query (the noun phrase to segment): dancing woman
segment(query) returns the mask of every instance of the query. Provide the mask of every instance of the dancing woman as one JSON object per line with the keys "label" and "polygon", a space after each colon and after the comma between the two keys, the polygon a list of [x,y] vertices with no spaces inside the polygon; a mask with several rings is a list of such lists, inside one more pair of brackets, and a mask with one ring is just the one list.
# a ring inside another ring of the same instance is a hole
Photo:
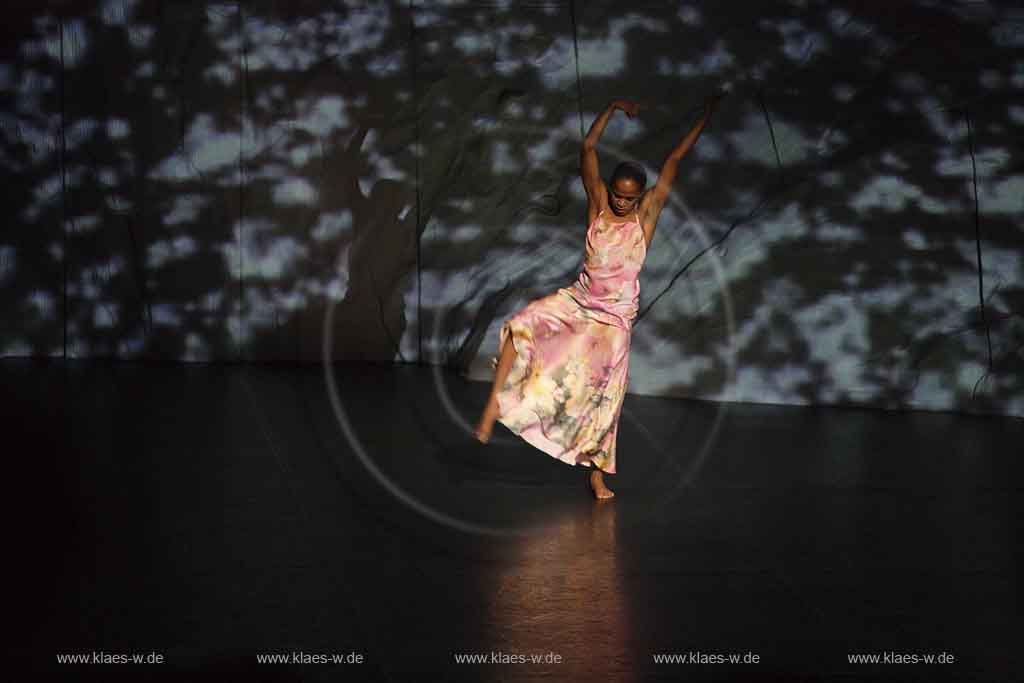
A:
{"label": "dancing woman", "polygon": [[588,200],[585,262],[578,278],[572,285],[533,301],[509,318],[501,327],[496,372],[490,395],[474,433],[479,442],[488,443],[496,418],[533,446],[566,463],[594,468],[589,479],[593,494],[601,500],[615,495],[604,482],[604,473],[615,474],[617,427],[627,384],[631,331],[638,309],[640,271],[653,238],[658,218],[670,193],[680,160],[687,154],[707,124],[722,94],[717,92],[706,100],[703,116],[666,157],[655,185],[645,191],[646,176],[639,164],[619,163],[607,184],[600,177],[596,146],[609,120],[617,108],[633,119],[641,106],[632,102],[615,99],[593,123],[581,147],[581,174]]}

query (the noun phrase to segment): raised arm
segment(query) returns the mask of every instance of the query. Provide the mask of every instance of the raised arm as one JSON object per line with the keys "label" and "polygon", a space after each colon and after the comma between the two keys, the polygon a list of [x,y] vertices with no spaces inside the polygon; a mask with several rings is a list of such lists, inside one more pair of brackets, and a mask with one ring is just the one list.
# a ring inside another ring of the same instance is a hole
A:
{"label": "raised arm", "polygon": [[725,95],[721,91],[717,91],[706,99],[704,113],[701,118],[682,139],[674,149],[667,156],[663,164],[655,186],[647,193],[644,211],[645,232],[649,229],[651,236],[661,211],[669,195],[676,176],[679,162],[686,155],[697,140],[710,119],[719,101]]}
{"label": "raised arm", "polygon": [[[636,115],[639,108],[638,104],[622,100],[614,100],[608,106],[595,120],[583,141],[581,151],[581,175],[588,198],[588,213],[596,214],[602,205],[606,191],[599,173],[599,166],[596,146],[609,120],[616,109],[621,109],[631,118]],[[589,219],[593,218],[592,214]]]}

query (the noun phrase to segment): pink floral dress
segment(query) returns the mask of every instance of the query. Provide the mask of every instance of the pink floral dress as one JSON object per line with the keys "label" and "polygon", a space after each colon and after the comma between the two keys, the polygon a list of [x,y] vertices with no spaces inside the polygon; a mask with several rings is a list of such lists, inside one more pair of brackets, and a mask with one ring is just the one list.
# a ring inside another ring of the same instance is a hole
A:
{"label": "pink floral dress", "polygon": [[639,275],[648,250],[638,216],[624,223],[609,222],[603,210],[587,229],[584,267],[573,285],[533,301],[509,318],[500,329],[499,349],[510,337],[517,355],[498,397],[499,421],[535,447],[569,464],[595,466],[607,473],[616,473],[616,442],[618,422],[628,380],[628,365],[632,324],[638,311]]}

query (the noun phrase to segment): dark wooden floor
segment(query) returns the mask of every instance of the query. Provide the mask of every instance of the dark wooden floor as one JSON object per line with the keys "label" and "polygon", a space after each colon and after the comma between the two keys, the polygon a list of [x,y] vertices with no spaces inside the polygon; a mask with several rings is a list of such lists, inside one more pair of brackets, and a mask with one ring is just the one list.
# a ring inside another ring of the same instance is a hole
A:
{"label": "dark wooden floor", "polygon": [[[489,387],[428,368],[338,365],[333,376],[338,400],[334,403],[323,368],[43,364],[8,360],[0,363],[3,409],[11,432],[4,451],[9,623],[19,626],[3,666],[71,680],[227,680],[228,671],[253,681],[600,680],[1007,680],[1020,674],[1019,559],[1022,420],[936,414],[717,404],[627,396],[622,422],[614,501],[595,502],[588,494],[585,469],[569,467],[517,440],[499,424],[491,446],[478,445],[468,434]],[[59,664],[61,653],[162,654],[161,665]],[[260,664],[258,654],[361,654],[362,664]],[[949,653],[954,662],[851,664],[848,653],[886,657]],[[729,653],[758,656],[758,663],[711,663]],[[456,654],[487,656],[488,663],[457,664]],[[559,663],[514,663],[532,655],[561,658]],[[686,663],[655,663],[660,654],[684,655]]]}

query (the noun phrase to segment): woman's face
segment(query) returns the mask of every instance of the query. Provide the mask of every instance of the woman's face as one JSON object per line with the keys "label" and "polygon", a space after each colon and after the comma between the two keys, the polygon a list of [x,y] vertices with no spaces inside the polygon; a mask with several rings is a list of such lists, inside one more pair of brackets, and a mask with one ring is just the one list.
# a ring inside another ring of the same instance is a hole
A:
{"label": "woman's face", "polygon": [[615,214],[619,216],[627,215],[632,212],[641,196],[642,192],[638,184],[633,180],[629,178],[619,178],[609,185],[609,203],[610,207]]}

